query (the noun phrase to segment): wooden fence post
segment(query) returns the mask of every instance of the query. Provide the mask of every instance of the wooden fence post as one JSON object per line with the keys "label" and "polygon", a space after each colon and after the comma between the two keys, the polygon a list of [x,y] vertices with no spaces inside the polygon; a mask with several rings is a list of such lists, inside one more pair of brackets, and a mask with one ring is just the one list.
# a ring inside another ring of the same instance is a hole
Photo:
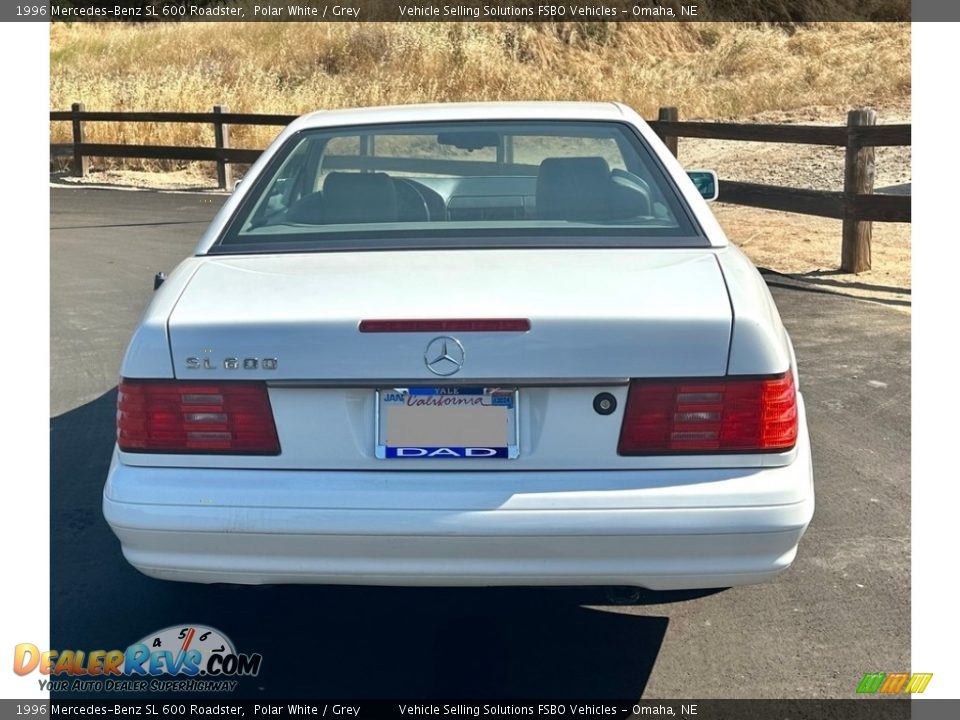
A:
{"label": "wooden fence post", "polygon": [[83,155],[79,148],[80,144],[84,143],[84,130],[82,122],[78,115],[84,111],[84,105],[81,103],[73,103],[71,107],[71,111],[73,115],[72,120],[73,158],[73,175],[77,177],[85,177],[88,171],[88,160]]}
{"label": "wooden fence post", "polygon": [[871,269],[872,260],[871,253],[872,223],[868,221],[860,221],[852,211],[852,204],[857,194],[872,194],[874,188],[875,166],[875,151],[873,146],[863,146],[854,133],[854,128],[875,125],[877,120],[877,112],[871,109],[861,109],[848,112],[847,125],[847,139],[845,161],[844,188],[845,216],[842,223],[842,245],[841,270],[845,272],[858,273]]}
{"label": "wooden fence post", "polygon": [[[232,191],[233,186],[232,165],[220,157],[217,161],[217,174],[218,188]],[[218,150],[224,149],[230,147],[229,135],[229,125],[219,120],[214,120],[215,146]],[[215,105],[213,108],[213,114],[218,115],[228,112],[228,107],[221,105]]]}
{"label": "wooden fence post", "polygon": [[[679,122],[679,112],[677,107],[660,107],[658,114],[658,122]],[[678,157],[678,137],[660,132],[659,134],[663,142],[674,156]]]}

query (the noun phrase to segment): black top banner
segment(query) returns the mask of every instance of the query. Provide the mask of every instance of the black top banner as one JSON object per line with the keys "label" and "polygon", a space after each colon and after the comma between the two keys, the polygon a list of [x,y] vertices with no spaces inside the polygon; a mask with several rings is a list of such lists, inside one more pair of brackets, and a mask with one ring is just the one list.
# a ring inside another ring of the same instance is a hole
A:
{"label": "black top banner", "polygon": [[733,21],[768,22],[789,24],[818,21],[864,21],[885,22],[959,19],[960,3],[946,3],[938,0],[890,0],[555,0],[307,0],[53,0],[49,2],[4,3],[0,11],[0,21],[88,22],[276,21],[371,22],[385,21],[418,22],[480,21],[487,22],[614,22]]}

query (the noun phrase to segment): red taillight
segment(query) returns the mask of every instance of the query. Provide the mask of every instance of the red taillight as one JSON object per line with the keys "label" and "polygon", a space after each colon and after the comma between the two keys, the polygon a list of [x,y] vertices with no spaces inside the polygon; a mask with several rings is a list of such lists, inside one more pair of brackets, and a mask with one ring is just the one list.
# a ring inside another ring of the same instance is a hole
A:
{"label": "red taillight", "polygon": [[280,447],[266,385],[258,382],[190,382],[155,380],[122,380],[118,386],[117,437],[119,449],[130,452],[255,454],[279,454]]}
{"label": "red taillight", "polygon": [[623,455],[705,452],[772,452],[791,449],[797,441],[798,419],[796,396],[792,372],[782,376],[764,379],[673,380],[669,381],[633,380],[630,385],[617,452]]}

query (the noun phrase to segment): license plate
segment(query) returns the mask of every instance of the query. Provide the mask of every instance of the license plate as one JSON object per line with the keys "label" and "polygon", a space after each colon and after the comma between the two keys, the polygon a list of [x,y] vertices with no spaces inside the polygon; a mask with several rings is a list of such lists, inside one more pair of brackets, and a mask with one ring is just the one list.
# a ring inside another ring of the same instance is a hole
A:
{"label": "license plate", "polygon": [[376,457],[382,459],[469,459],[516,458],[519,453],[517,414],[518,393],[515,388],[471,387],[408,387],[377,389]]}

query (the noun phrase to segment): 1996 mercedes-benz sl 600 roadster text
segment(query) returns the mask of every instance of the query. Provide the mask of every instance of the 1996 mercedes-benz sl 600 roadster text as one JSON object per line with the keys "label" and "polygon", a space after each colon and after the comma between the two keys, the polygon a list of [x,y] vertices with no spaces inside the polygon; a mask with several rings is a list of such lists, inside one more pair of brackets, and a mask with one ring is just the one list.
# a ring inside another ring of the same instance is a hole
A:
{"label": "1996 mercedes-benz sl 600 roadster text", "polygon": [[519,103],[395,107],[315,113],[292,122],[259,159],[213,221],[197,248],[158,289],[126,351],[119,388],[116,450],[104,491],[103,510],[130,564],[152,577],[192,582],[447,585],[623,585],[662,589],[719,587],[766,581],[790,565],[815,508],[810,449],[793,348],[765,284],[747,258],[728,242],[704,201],[716,197],[716,174],[684,170],[639,116],[621,104]]}

